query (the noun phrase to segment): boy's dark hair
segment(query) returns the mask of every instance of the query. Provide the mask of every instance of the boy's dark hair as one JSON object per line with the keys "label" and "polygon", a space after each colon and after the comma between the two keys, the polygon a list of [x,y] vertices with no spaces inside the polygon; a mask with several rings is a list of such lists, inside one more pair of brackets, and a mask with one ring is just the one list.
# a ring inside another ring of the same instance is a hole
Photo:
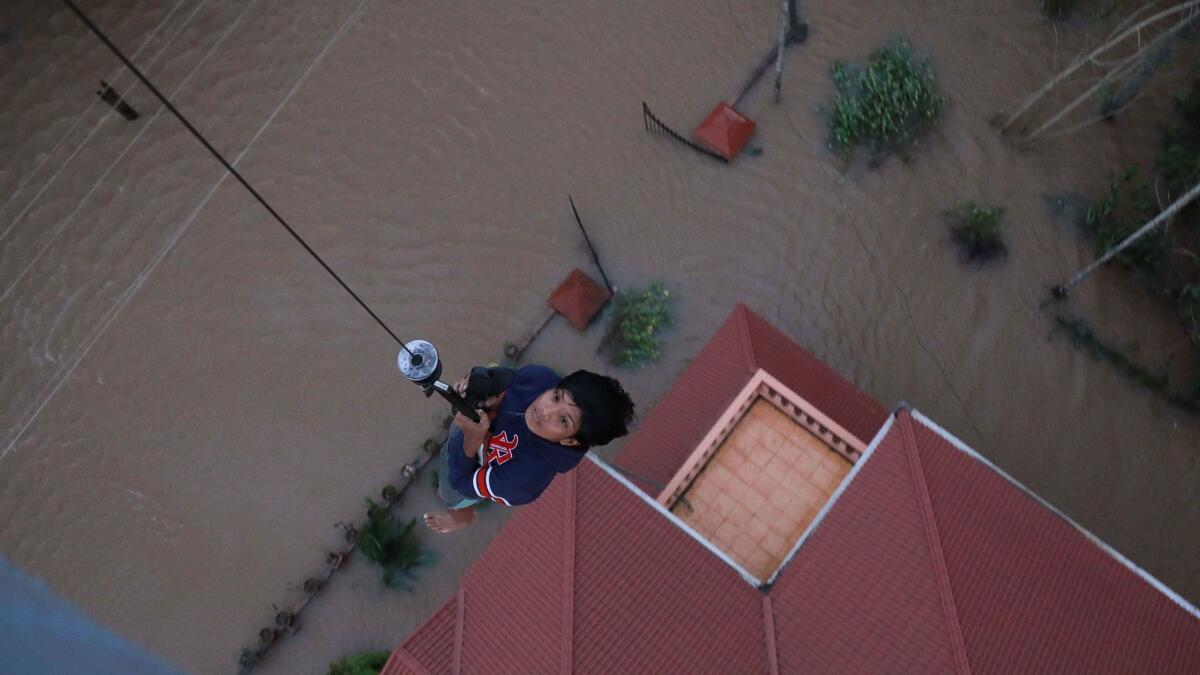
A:
{"label": "boy's dark hair", "polygon": [[582,370],[577,370],[561,380],[557,388],[567,391],[581,411],[580,428],[573,437],[585,451],[588,447],[604,445],[616,438],[626,435],[634,417],[634,403],[617,379]]}

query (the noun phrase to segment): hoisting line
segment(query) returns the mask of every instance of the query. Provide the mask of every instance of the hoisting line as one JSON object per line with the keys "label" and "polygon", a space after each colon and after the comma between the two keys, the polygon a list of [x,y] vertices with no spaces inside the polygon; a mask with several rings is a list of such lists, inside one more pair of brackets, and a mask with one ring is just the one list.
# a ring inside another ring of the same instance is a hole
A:
{"label": "hoisting line", "polygon": [[171,103],[123,53],[75,4],[72,0],[61,0],[65,5],[82,20],[85,24],[125,65],[226,169],[296,240],[358,303],[404,350],[412,355],[405,343],[390,328],[286,221],[241,175]]}
{"label": "hoisting line", "polygon": [[64,4],[82,20],[85,24],[136,76],[160,101],[246,189],[354,299],[401,347],[404,351],[415,357],[404,342],[389,327],[286,221],[195,128],[148,79],[71,0],[61,0]]}

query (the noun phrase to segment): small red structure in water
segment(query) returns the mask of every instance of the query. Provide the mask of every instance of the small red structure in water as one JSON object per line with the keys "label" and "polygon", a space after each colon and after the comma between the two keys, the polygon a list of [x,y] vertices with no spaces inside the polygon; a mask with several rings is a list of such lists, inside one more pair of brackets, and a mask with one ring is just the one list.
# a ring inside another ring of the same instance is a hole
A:
{"label": "small red structure in water", "polygon": [[612,297],[612,293],[576,267],[550,297],[549,304],[560,314],[564,316],[573,327],[580,331],[584,331],[594,318]]}
{"label": "small red structure in water", "polygon": [[755,123],[724,102],[719,102],[701,124],[695,130],[696,137],[707,146],[727,159],[732,159],[743,149],[756,127]]}

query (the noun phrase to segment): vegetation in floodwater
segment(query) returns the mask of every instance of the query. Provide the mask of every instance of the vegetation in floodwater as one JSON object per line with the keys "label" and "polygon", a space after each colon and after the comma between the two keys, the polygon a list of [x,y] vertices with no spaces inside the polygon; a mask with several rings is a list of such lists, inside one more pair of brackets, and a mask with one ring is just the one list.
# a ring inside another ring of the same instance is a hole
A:
{"label": "vegetation in floodwater", "polygon": [[1178,121],[1163,131],[1159,152],[1155,161],[1155,169],[1163,178],[1166,184],[1167,199],[1172,200],[1179,197],[1200,181],[1200,78],[1193,82],[1189,93],[1176,97],[1174,101]]}
{"label": "vegetation in floodwater", "polygon": [[1200,411],[1200,383],[1189,392],[1181,394],[1173,391],[1170,386],[1170,381],[1165,372],[1155,372],[1135,362],[1122,350],[1105,342],[1095,335],[1090,326],[1083,319],[1055,316],[1056,330],[1065,333],[1073,345],[1095,359],[1108,361],[1119,372],[1139,385],[1159,393],[1171,404],[1195,413]]}
{"label": "vegetation in floodwater", "polygon": [[[1111,177],[1107,193],[1083,210],[1078,223],[1094,238],[1098,255],[1107,252],[1161,212],[1165,205],[1174,202],[1200,181],[1200,78],[1196,78],[1187,94],[1175,98],[1176,119],[1162,134],[1158,153],[1153,164],[1152,189],[1149,181],[1139,179],[1136,168],[1130,168]],[[1200,221],[1200,210],[1188,205],[1167,223],[1141,238],[1116,257],[1122,265],[1131,270],[1145,283],[1150,291],[1170,303],[1192,345],[1200,350]]]}
{"label": "vegetation in floodwater", "polygon": [[440,478],[440,473],[438,469],[433,469],[431,472],[431,482],[432,486],[435,491],[439,488]]}
{"label": "vegetation in floodwater", "polygon": [[927,61],[919,61],[914,58],[906,41],[897,41],[874,51],[868,58],[864,68],[838,61],[832,65],[831,75],[838,92],[834,99],[831,117],[831,148],[850,155],[860,142],[867,146],[873,164],[877,164],[893,151],[905,152],[914,145],[921,134],[931,128],[942,111],[944,100],[939,93],[931,67]]}
{"label": "vegetation in floodwater", "polygon": [[356,546],[369,560],[381,566],[384,585],[390,588],[410,588],[403,582],[415,579],[415,569],[433,563],[435,558],[432,552],[425,551],[414,530],[416,522],[415,517],[403,525],[397,524],[391,517],[387,509],[367,497],[368,521],[358,536]]}
{"label": "vegetation in floodwater", "polygon": [[660,354],[659,331],[674,324],[671,306],[672,296],[658,281],[644,289],[618,293],[610,305],[608,329],[599,349],[608,354],[610,362],[619,366],[643,365],[647,362],[658,358]]}
{"label": "vegetation in floodwater", "polygon": [[1109,361],[1123,374],[1142,386],[1158,390],[1164,390],[1170,382],[1164,373],[1155,373],[1131,360],[1123,351],[1099,339],[1083,319],[1056,316],[1055,321],[1058,329],[1066,333],[1074,346],[1081,349],[1094,358]]}
{"label": "vegetation in floodwater", "polygon": [[985,205],[974,201],[966,201],[943,213],[949,223],[952,239],[961,247],[964,260],[968,262],[984,262],[1007,254],[1007,249],[1002,239],[999,224],[1003,211],[1002,207]]}
{"label": "vegetation in floodwater", "polygon": [[[1118,245],[1159,212],[1148,183],[1138,179],[1136,168],[1131,168],[1111,177],[1107,194],[1085,210],[1081,224],[1085,231],[1092,236],[1096,243],[1097,255],[1102,255]],[[1125,266],[1138,271],[1150,280],[1156,279],[1164,269],[1167,247],[1164,235],[1159,230],[1145,235],[1115,257]]]}
{"label": "vegetation in floodwater", "polygon": [[338,661],[331,663],[326,675],[377,675],[382,669],[390,655],[388,651],[369,651],[352,655]]}

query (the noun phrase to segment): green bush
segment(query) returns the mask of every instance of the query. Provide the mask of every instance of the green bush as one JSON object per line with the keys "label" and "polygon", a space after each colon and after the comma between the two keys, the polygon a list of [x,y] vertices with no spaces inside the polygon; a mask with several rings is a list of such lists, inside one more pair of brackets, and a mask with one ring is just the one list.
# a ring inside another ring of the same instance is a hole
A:
{"label": "green bush", "polygon": [[660,355],[658,334],[661,329],[673,324],[670,293],[657,282],[642,290],[618,293],[613,300],[609,323],[601,348],[609,353],[609,359],[613,364],[621,366],[641,365],[656,358]]}
{"label": "green bush", "polygon": [[953,209],[943,212],[950,223],[952,239],[962,247],[965,259],[969,261],[985,261],[999,255],[1004,255],[1007,251],[1000,232],[999,221],[1003,213],[1003,207],[987,206],[971,200],[959,204]]}
{"label": "green bush", "polygon": [[331,663],[327,675],[378,675],[389,657],[389,652],[383,651],[369,651],[349,656],[339,661]]}
{"label": "green bush", "polygon": [[[1082,226],[1096,241],[1097,253],[1101,255],[1115,247],[1159,212],[1149,187],[1145,181],[1137,180],[1137,169],[1131,168],[1120,174],[1110,177],[1109,192],[1085,210]],[[1157,277],[1163,271],[1166,257],[1166,241],[1160,229],[1147,234],[1119,254],[1116,258],[1125,266],[1139,271],[1150,277]]]}
{"label": "green bush", "polygon": [[1175,109],[1179,118],[1178,123],[1165,129],[1162,136],[1160,151],[1155,160],[1155,168],[1164,179],[1166,184],[1168,199],[1176,199],[1200,181],[1200,80],[1196,80],[1188,94],[1175,98]]}
{"label": "green bush", "polygon": [[415,569],[433,562],[435,558],[432,553],[424,551],[415,534],[415,517],[401,527],[392,519],[386,507],[381,506],[369,497],[366,501],[368,509],[368,522],[357,538],[356,547],[370,560],[383,568],[383,581],[386,586],[408,588],[403,582],[415,578]]}
{"label": "green bush", "polygon": [[838,62],[832,65],[832,77],[838,92],[834,99],[831,120],[831,145],[835,150],[850,153],[859,142],[866,144],[875,163],[894,150],[904,151],[916,142],[919,135],[931,127],[940,114],[945,101],[939,94],[929,62],[915,62],[905,41],[898,41],[877,50],[870,55],[865,68]]}

